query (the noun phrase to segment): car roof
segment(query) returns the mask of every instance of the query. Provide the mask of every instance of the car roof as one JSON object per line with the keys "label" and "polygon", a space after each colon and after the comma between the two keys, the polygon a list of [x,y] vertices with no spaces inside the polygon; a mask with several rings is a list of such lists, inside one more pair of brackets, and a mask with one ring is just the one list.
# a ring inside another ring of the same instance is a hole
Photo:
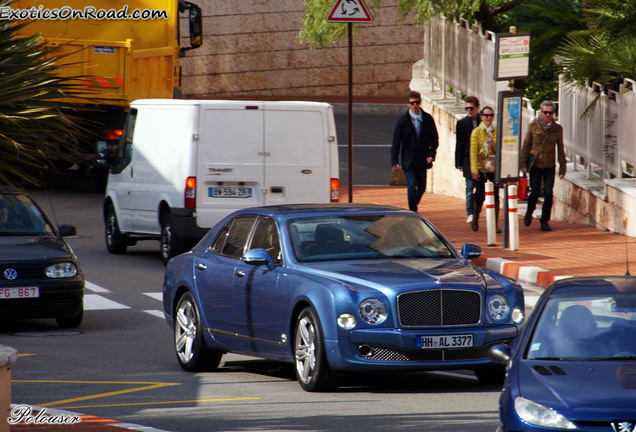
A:
{"label": "car roof", "polygon": [[260,214],[269,216],[284,220],[309,217],[332,216],[343,216],[389,214],[393,215],[414,216],[418,216],[417,214],[401,208],[389,206],[370,204],[337,203],[323,204],[315,203],[317,204],[289,204],[254,207],[238,210],[232,215],[247,214]]}
{"label": "car roof", "polygon": [[550,296],[558,295],[595,294],[636,293],[636,276],[627,276],[597,276],[577,277],[562,279],[554,282],[550,287],[551,291]]}

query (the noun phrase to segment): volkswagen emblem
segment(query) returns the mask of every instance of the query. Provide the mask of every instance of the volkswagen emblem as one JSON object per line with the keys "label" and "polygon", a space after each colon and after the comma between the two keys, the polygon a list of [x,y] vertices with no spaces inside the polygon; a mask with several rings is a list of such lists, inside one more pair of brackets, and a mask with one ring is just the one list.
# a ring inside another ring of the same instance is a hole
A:
{"label": "volkswagen emblem", "polygon": [[613,431],[616,432],[635,432],[636,430],[636,423],[627,421],[616,421],[611,423]]}
{"label": "volkswagen emblem", "polygon": [[15,269],[11,268],[7,268],[4,272],[4,277],[9,280],[13,280],[17,278],[18,277],[18,273]]}

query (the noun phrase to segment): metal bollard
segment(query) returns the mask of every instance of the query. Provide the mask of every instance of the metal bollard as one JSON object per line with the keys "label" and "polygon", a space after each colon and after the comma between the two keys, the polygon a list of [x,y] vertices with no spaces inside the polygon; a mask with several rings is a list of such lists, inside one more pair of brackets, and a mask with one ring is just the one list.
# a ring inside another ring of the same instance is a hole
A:
{"label": "metal bollard", "polygon": [[519,246],[519,234],[518,211],[518,206],[517,185],[508,185],[508,214],[510,239],[509,246],[510,250],[518,250]]}
{"label": "metal bollard", "polygon": [[496,216],[495,212],[494,189],[494,183],[489,181],[485,183],[485,204],[486,208],[487,242],[489,246],[496,244]]}

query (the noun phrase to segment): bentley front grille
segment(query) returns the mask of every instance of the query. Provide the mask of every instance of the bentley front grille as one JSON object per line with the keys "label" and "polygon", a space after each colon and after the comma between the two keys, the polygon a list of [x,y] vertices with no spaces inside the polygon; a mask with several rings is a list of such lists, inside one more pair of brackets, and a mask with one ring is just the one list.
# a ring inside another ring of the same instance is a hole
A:
{"label": "bentley front grille", "polygon": [[480,293],[475,291],[461,290],[423,290],[414,292],[405,293],[398,296],[397,301],[398,315],[401,326],[407,327],[475,325],[479,323],[481,318],[481,308],[482,302]]}

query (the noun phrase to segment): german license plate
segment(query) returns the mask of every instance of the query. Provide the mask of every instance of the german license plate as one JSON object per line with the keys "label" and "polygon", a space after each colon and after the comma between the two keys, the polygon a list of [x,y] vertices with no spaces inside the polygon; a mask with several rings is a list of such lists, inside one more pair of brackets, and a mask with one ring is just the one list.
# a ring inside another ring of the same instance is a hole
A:
{"label": "german license plate", "polygon": [[473,334],[461,334],[459,335],[445,335],[423,336],[422,335],[418,341],[418,348],[425,349],[436,349],[459,348],[473,347]]}
{"label": "german license plate", "polygon": [[35,298],[39,297],[39,287],[17,287],[15,288],[0,288],[0,299],[30,298]]}
{"label": "german license plate", "polygon": [[240,187],[210,187],[209,190],[209,196],[215,198],[252,198],[252,188]]}

